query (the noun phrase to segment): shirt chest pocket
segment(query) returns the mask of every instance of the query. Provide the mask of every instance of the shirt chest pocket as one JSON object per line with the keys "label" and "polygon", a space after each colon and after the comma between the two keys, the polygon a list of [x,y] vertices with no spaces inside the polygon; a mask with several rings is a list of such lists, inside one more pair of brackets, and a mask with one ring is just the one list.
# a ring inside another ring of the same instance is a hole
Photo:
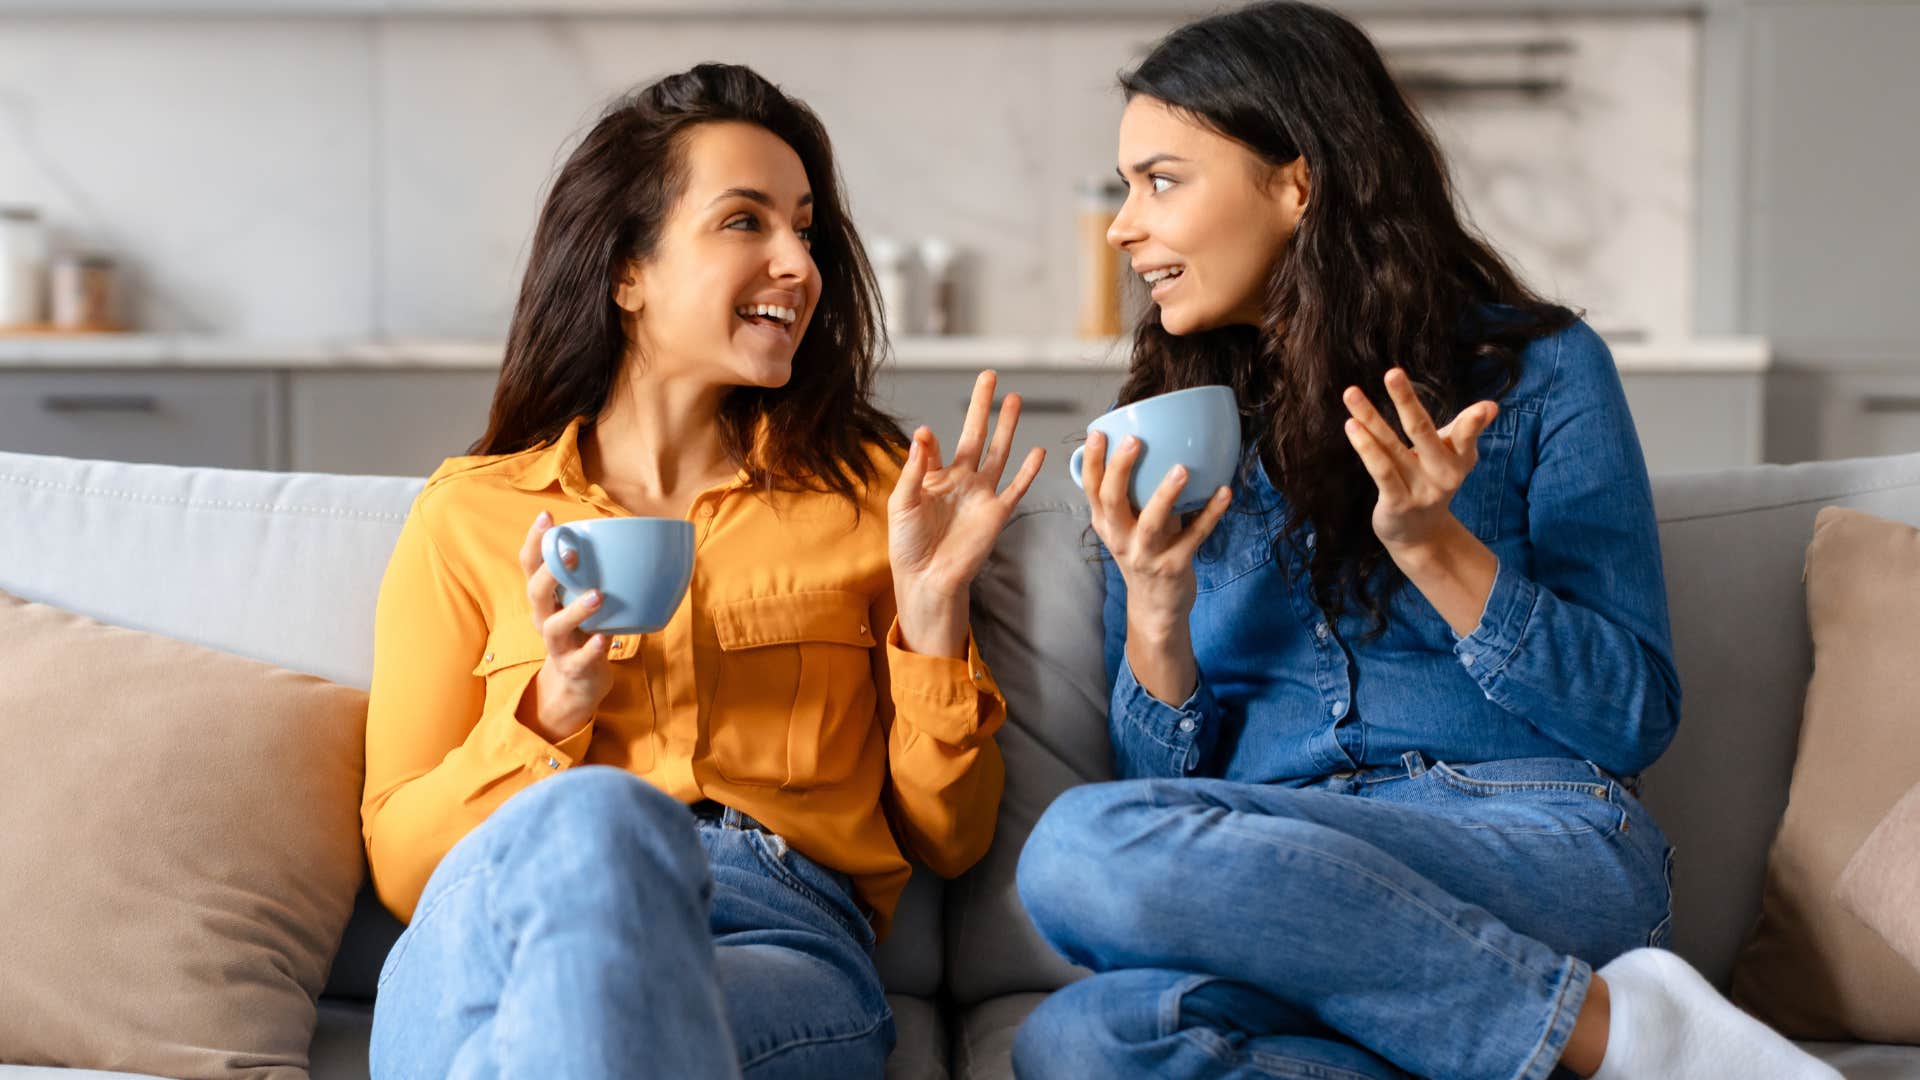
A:
{"label": "shirt chest pocket", "polygon": [[708,722],[714,767],[729,781],[796,789],[826,786],[846,781],[856,770],[876,721],[871,649],[876,645],[865,596],[854,592],[823,590],[744,599],[715,606],[710,612],[722,653]]}

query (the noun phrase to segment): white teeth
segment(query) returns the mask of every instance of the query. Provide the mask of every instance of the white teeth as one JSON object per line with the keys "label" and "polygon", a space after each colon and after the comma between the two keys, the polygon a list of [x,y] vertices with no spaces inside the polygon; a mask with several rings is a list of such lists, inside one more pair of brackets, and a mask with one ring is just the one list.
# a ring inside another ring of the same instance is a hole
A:
{"label": "white teeth", "polygon": [[797,310],[790,308],[767,304],[745,306],[735,310],[743,318],[763,316],[775,319],[785,325],[790,325],[797,320]]}
{"label": "white teeth", "polygon": [[1152,285],[1169,278],[1181,276],[1184,272],[1184,267],[1168,267],[1144,273],[1143,278],[1147,284]]}

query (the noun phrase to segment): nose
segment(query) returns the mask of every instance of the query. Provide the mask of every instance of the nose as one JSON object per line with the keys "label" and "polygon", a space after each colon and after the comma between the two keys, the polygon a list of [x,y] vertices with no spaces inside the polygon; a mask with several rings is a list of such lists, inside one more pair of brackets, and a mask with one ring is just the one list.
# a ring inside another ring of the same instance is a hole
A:
{"label": "nose", "polygon": [[1133,210],[1136,202],[1133,196],[1130,192],[1105,234],[1109,245],[1117,249],[1123,250],[1145,238],[1145,231],[1139,224]]}
{"label": "nose", "polygon": [[815,273],[816,265],[807,246],[796,231],[788,231],[774,241],[769,270],[775,280],[792,285],[804,284]]}

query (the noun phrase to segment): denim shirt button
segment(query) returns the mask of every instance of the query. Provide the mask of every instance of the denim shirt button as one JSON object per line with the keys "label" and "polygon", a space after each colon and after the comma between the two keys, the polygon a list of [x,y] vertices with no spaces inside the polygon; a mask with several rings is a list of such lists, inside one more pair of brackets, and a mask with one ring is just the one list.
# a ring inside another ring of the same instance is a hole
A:
{"label": "denim shirt button", "polygon": [[1317,637],[1324,640],[1330,635],[1330,627],[1324,620],[1315,626],[1315,633]]}
{"label": "denim shirt button", "polygon": [[1330,712],[1334,718],[1338,718],[1342,715],[1346,708],[1346,702],[1337,702],[1332,705]]}
{"label": "denim shirt button", "polygon": [[1186,733],[1191,733],[1197,726],[1194,720],[1190,718],[1182,718],[1177,725],[1179,731]]}
{"label": "denim shirt button", "polygon": [[1477,657],[1473,654],[1469,653],[1464,655],[1462,659],[1464,664],[1469,667],[1473,666],[1475,664]]}

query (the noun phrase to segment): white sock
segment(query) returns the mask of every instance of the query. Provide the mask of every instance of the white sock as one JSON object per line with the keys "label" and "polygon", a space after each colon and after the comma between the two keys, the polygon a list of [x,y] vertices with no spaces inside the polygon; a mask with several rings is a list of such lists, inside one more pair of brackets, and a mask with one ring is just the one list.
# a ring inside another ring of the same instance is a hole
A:
{"label": "white sock", "polygon": [[1657,1080],[1664,1077],[1709,1080],[1841,1080],[1841,1075],[1726,1000],[1689,964],[1671,951],[1644,947],[1627,953],[1598,970],[1609,987],[1610,1029],[1603,1061],[1593,1080]]}

